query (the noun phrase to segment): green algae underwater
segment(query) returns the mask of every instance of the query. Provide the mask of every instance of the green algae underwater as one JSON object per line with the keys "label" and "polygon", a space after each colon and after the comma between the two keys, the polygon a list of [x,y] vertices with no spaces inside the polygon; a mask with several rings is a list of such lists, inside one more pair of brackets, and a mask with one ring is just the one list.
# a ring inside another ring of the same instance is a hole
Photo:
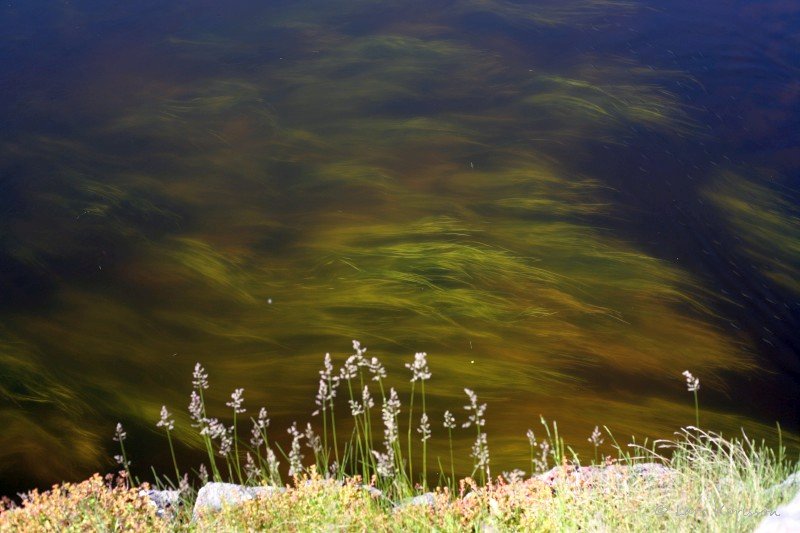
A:
{"label": "green algae underwater", "polygon": [[[596,424],[609,426],[618,436],[663,437],[694,420],[694,407],[679,374],[686,369],[702,379],[701,404],[703,427],[775,439],[772,412],[742,406],[735,383],[765,383],[781,368],[764,358],[752,333],[728,327],[727,310],[743,303],[712,289],[705,275],[662,257],[636,240],[637,206],[604,174],[578,161],[647,138],[680,146],[709,136],[672,86],[697,82],[679,70],[653,69],[612,53],[553,53],[516,36],[527,31],[552,48],[564,39],[638,15],[636,3],[575,0],[534,4],[483,0],[413,4],[405,2],[296,2],[259,7],[243,0],[223,15],[200,1],[191,25],[169,24],[189,15],[194,3],[178,3],[162,12],[147,4],[134,15],[84,1],[48,18],[54,40],[71,46],[54,98],[47,88],[28,92],[0,146],[2,327],[0,331],[0,472],[8,489],[21,489],[110,469],[112,425],[119,419],[128,429],[135,468],[164,463],[167,449],[155,430],[161,404],[185,414],[191,369],[200,360],[212,375],[207,401],[223,406],[233,388],[244,387],[247,408],[267,407],[278,429],[309,416],[323,355],[329,351],[340,364],[357,338],[385,362],[395,386],[408,387],[407,363],[416,351],[427,351],[433,375],[427,391],[435,433],[444,410],[463,406],[463,386],[474,388],[489,405],[487,426],[494,465],[511,468],[527,464],[525,432],[545,414],[578,449]],[[733,252],[762,266],[758,272],[796,302],[800,236],[793,192],[764,183],[764,170],[733,166],[707,174],[689,193],[705,199],[721,231],[739,236]],[[196,437],[178,426],[182,454],[199,459]],[[25,42],[25,13],[17,13],[7,40]],[[134,26],[111,37],[90,37],[90,28]],[[471,435],[454,435],[466,470]],[[798,445],[793,420],[783,442]],[[491,30],[469,31],[483,19]]]}

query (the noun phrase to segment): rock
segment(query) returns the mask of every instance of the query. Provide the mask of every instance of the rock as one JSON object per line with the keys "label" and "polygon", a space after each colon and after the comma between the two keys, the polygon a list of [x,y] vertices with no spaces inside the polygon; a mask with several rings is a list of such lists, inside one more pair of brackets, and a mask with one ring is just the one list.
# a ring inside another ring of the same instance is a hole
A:
{"label": "rock", "polygon": [[435,494],[431,492],[423,494],[406,499],[399,503],[397,507],[418,506],[426,506],[433,507],[435,504]]}
{"label": "rock", "polygon": [[771,487],[766,491],[769,493],[789,489],[800,487],[800,472],[795,472],[787,477],[784,481]]}
{"label": "rock", "polygon": [[177,508],[181,506],[183,502],[181,498],[181,492],[177,490],[140,490],[139,496],[148,498],[149,502],[156,510],[157,516],[164,518],[172,517],[177,512]]}
{"label": "rock", "polygon": [[383,492],[379,489],[373,486],[367,485],[361,485],[361,488],[367,492],[372,498],[379,498],[383,496]]}
{"label": "rock", "polygon": [[773,513],[769,513],[769,510],[761,510],[770,514],[760,524],[754,533],[794,533],[800,531],[800,492],[790,502],[780,507]]}
{"label": "rock", "polygon": [[629,470],[639,476],[646,476],[656,477],[671,476],[675,471],[664,465],[657,463],[642,463],[638,464],[635,464],[629,467]]}
{"label": "rock", "polygon": [[267,497],[285,492],[286,488],[269,486],[249,487],[234,484],[214,482],[209,483],[202,487],[198,493],[193,510],[193,517],[196,519],[200,514],[219,511],[225,506],[234,506],[259,497]]}
{"label": "rock", "polygon": [[537,478],[552,488],[563,484],[586,487],[607,485],[614,482],[621,482],[632,478],[645,479],[655,481],[660,485],[667,484],[675,471],[670,468],[657,463],[643,463],[631,465],[583,466],[570,465],[554,467]]}

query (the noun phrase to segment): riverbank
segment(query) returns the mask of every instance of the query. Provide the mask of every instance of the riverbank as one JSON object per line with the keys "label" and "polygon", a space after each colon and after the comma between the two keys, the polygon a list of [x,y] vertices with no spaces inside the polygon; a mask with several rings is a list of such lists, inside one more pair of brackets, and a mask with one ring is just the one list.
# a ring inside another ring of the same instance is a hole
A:
{"label": "riverbank", "polygon": [[[530,454],[525,459],[529,470],[493,471],[486,425],[486,406],[472,389],[464,388],[467,402],[459,416],[446,409],[434,429],[426,398],[426,382],[432,377],[425,352],[418,352],[407,365],[412,389],[403,398],[386,382],[387,372],[377,357],[367,358],[362,344],[353,340],[354,351],[337,372],[327,353],[321,370],[315,410],[305,428],[294,421],[288,429],[290,444],[282,443],[270,432],[271,418],[263,406],[250,419],[249,439],[243,439],[244,389],[234,389],[226,406],[231,416],[224,420],[209,416],[213,406],[205,403],[210,378],[200,363],[194,367],[189,405],[190,426],[197,431],[198,444],[207,454],[207,461],[188,472],[172,441],[177,421],[165,405],[155,427],[164,432],[173,466],[172,472],[151,472],[158,486],[152,488],[132,474],[126,429],[118,423],[113,437],[119,446],[120,473],[24,494],[20,506],[6,499],[0,517],[0,531],[315,531],[337,529],[360,531],[741,531],[755,528],[763,519],[777,516],[777,509],[797,493],[800,465],[797,449],[786,450],[779,426],[777,447],[752,440],[744,433],[733,439],[701,427],[700,380],[685,370],[682,375],[694,406],[694,424],[683,427],[670,439],[622,442],[606,427],[595,427],[588,439],[594,449],[593,457],[580,454],[564,440],[556,423],[540,418],[541,429],[526,431]],[[472,441],[470,476],[459,478],[456,467],[468,460],[463,452],[454,453],[454,431],[466,431]],[[434,434],[446,439],[449,454],[430,456],[429,442]],[[346,396],[349,413],[336,406],[337,391]],[[378,434],[378,414],[384,429]]]}
{"label": "riverbank", "polygon": [[528,478],[520,472],[504,473],[484,485],[467,477],[454,488],[438,487],[399,499],[356,477],[341,479],[319,477],[314,467],[281,488],[256,482],[246,486],[209,482],[196,492],[189,487],[171,491],[153,491],[146,485],[131,488],[125,476],[95,476],[81,483],[61,485],[48,492],[27,494],[20,507],[6,508],[0,514],[0,531],[322,531],[335,529],[349,531],[665,531],[751,531],[767,518],[774,520],[780,508],[798,492],[798,462],[788,460],[781,450],[773,450],[746,440],[725,440],[708,433],[685,430],[677,440],[671,457],[656,460],[641,448],[623,459],[592,466],[564,465]]}

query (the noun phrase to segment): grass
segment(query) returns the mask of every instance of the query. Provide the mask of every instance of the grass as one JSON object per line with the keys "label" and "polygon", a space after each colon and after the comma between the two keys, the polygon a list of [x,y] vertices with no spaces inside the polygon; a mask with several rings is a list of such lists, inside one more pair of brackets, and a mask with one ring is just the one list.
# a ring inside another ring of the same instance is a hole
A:
{"label": "grass", "polygon": [[[451,412],[440,422],[428,419],[425,385],[432,375],[425,353],[417,353],[408,367],[413,387],[404,402],[387,381],[387,369],[356,340],[353,353],[336,373],[329,354],[324,358],[312,421],[304,429],[294,421],[288,431],[292,443],[284,447],[269,431],[270,421],[266,409],[251,417],[250,442],[241,438],[245,391],[236,388],[227,404],[230,424],[207,416],[204,394],[210,387],[208,374],[200,364],[195,366],[189,416],[208,454],[208,464],[188,472],[181,469],[172,444],[173,416],[164,406],[157,427],[165,431],[176,477],[154,474],[157,486],[181,490],[184,505],[163,519],[138,491],[149,487],[131,475],[125,429],[118,423],[114,437],[122,453],[116,457],[123,469],[117,477],[96,475],[82,483],[54,486],[51,491],[24,494],[19,506],[6,499],[0,517],[0,531],[122,531],[242,531],[265,530],[308,531],[336,529],[364,531],[533,531],[738,531],[751,528],[793,495],[781,482],[800,468],[797,458],[789,455],[781,439],[774,448],[743,435],[732,439],[690,424],[679,430],[672,439],[621,445],[609,429],[596,428],[589,438],[595,455],[584,457],[565,442],[556,423],[540,418],[539,438],[529,429],[530,471],[492,472],[485,415],[488,407],[472,389],[464,389],[467,401],[459,425]],[[191,513],[196,491],[190,478],[201,484],[209,480],[255,485],[285,486],[287,490],[214,512]],[[473,435],[469,474],[457,481],[453,455],[453,430]],[[428,441],[434,437],[449,440],[450,472],[446,472],[442,457],[428,458]],[[687,391],[693,393],[695,420],[699,420],[699,380],[685,371]],[[410,504],[407,499],[430,491],[424,503]],[[401,427],[403,404],[408,405],[408,426]],[[438,464],[438,477],[427,471]],[[351,418],[352,425],[342,424],[343,417]]]}

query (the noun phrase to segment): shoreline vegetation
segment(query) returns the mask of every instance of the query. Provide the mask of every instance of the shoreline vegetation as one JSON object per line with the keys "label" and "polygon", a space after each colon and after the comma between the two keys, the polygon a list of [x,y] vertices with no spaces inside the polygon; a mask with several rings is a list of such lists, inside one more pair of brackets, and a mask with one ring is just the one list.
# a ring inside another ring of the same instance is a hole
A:
{"label": "shoreline vegetation", "polygon": [[[188,413],[207,460],[188,472],[172,445],[176,419],[165,405],[155,426],[165,434],[174,471],[152,475],[154,486],[133,476],[124,426],[117,423],[114,439],[119,444],[119,473],[55,486],[49,491],[20,494],[21,504],[4,497],[0,511],[0,531],[224,531],[283,530],[292,531],[344,530],[365,531],[738,531],[752,529],[795,495],[800,468],[797,450],[787,451],[778,425],[778,445],[773,447],[745,436],[727,438],[701,426],[700,381],[687,370],[683,374],[695,408],[694,419],[668,440],[620,443],[606,426],[596,427],[588,439],[595,453],[583,457],[560,436],[557,423],[540,418],[540,427],[526,431],[530,451],[528,471],[493,472],[485,417],[487,408],[474,390],[465,387],[466,404],[460,414],[446,410],[436,421],[428,409],[425,386],[431,376],[426,353],[418,352],[407,366],[412,386],[405,401],[388,382],[384,365],[355,340],[352,353],[337,372],[329,354],[325,354],[311,420],[304,427],[295,422],[287,429],[291,444],[282,447],[270,426],[270,415],[264,407],[252,414],[244,405],[244,389],[234,389],[227,404],[229,416],[223,419],[210,416],[204,393],[209,389],[209,376],[199,362],[194,369]],[[471,474],[458,477],[453,442],[454,431],[472,431]],[[431,456],[429,442],[434,437],[448,439],[447,454]],[[615,455],[598,453],[606,438]]]}

